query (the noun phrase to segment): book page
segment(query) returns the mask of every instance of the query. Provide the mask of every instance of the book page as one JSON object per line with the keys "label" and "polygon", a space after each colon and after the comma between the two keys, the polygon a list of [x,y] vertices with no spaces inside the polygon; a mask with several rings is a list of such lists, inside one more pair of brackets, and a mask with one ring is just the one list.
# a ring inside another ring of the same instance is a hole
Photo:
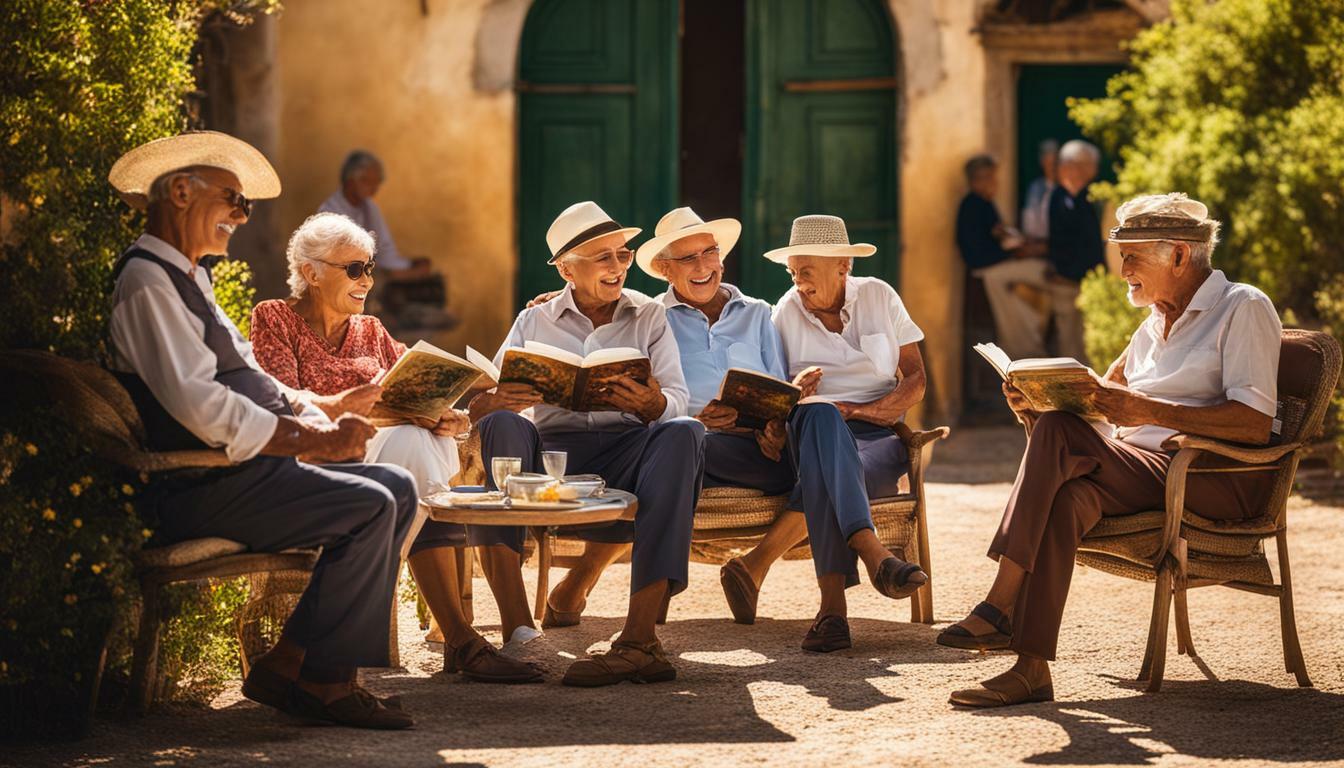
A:
{"label": "book page", "polygon": [[1055,358],[1026,358],[1014,361],[1007,368],[1007,373],[1057,371],[1088,370],[1087,366],[1072,358],[1066,357],[1059,357]]}
{"label": "book page", "polygon": [[380,381],[384,389],[378,408],[409,417],[415,417],[436,421],[451,408],[482,374],[474,365],[446,353],[413,348],[405,353]]}
{"label": "book page", "polygon": [[550,358],[574,366],[582,366],[584,360],[582,356],[557,347],[540,342],[530,340],[525,342],[523,350],[538,355]]}
{"label": "book page", "polygon": [[601,366],[610,363],[647,358],[645,354],[634,348],[622,347],[613,347],[593,351],[582,359],[581,366],[587,368]]}
{"label": "book page", "polygon": [[465,351],[467,360],[471,362],[477,368],[482,371],[485,377],[490,379],[492,384],[498,383],[500,376],[500,370],[496,368],[491,360],[470,346],[467,346]]}

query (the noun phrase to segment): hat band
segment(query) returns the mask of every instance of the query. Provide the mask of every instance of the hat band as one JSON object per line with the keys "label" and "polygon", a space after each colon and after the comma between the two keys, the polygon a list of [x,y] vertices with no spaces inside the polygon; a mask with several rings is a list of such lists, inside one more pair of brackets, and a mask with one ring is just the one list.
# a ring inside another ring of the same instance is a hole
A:
{"label": "hat band", "polygon": [[1117,226],[1110,231],[1110,239],[1117,241],[1136,240],[1175,240],[1195,242],[1208,242],[1210,233],[1209,228],[1203,225],[1189,227],[1131,227]]}
{"label": "hat band", "polygon": [[600,223],[582,231],[558,249],[555,254],[556,258],[581,244],[597,237],[624,229],[620,224],[611,220]]}

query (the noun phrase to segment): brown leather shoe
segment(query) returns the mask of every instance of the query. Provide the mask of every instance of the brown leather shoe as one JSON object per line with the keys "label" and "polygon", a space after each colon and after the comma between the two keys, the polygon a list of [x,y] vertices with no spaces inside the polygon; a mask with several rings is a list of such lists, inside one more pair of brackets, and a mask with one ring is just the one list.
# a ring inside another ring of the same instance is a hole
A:
{"label": "brown leather shoe", "polygon": [[586,606],[586,598],[580,605],[577,611],[561,611],[554,608],[548,597],[542,620],[542,629],[548,629],[562,627],[576,626],[580,623],[583,611]]}
{"label": "brown leather shoe", "polygon": [[676,677],[676,670],[669,662],[659,642],[639,643],[617,640],[607,653],[579,660],[570,665],[562,680],[564,685],[583,687],[597,687],[615,684],[627,680],[637,683],[651,683],[673,681]]}
{"label": "brown leather shoe", "polygon": [[809,630],[804,639],[801,646],[804,650],[819,653],[826,653],[853,647],[847,620],[843,617],[836,615],[827,615],[818,618]]}
{"label": "brown leather shoe", "polygon": [[955,705],[974,708],[992,708],[1027,703],[1046,702],[1053,701],[1053,685],[1049,683],[1034,689],[1024,676],[1012,669],[1002,674],[983,682],[979,688],[961,690],[953,692],[950,696],[949,702]]}
{"label": "brown leather shoe", "polygon": [[288,692],[283,711],[292,716],[317,724],[333,724],[361,728],[388,730],[407,729],[415,724],[413,720],[404,710],[387,707],[366,692],[356,691],[340,699],[324,704],[319,698],[297,686],[292,686]]}
{"label": "brown leather shoe", "polygon": [[542,670],[530,663],[504,656],[489,642],[478,635],[463,645],[454,647],[445,643],[444,656],[444,673],[461,672],[465,678],[481,682],[515,684],[541,682],[545,676]]}
{"label": "brown leather shoe", "polygon": [[736,623],[747,625],[753,625],[756,617],[759,589],[740,558],[732,558],[721,567],[720,578],[722,588]]}
{"label": "brown leather shoe", "polygon": [[878,592],[890,598],[897,599],[908,597],[929,581],[926,573],[917,565],[893,556],[883,560],[873,581],[873,585]]}

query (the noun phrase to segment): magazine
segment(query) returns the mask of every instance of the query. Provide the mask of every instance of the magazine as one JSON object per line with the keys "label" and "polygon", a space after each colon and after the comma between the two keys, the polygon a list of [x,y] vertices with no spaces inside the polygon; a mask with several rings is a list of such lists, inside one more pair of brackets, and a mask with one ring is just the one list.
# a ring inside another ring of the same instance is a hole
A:
{"label": "magazine", "polygon": [[764,429],[768,422],[775,419],[785,419],[801,397],[801,388],[790,383],[755,371],[737,368],[728,369],[721,384],[717,400],[725,405],[735,408],[738,414],[735,424],[738,428]]}
{"label": "magazine", "polygon": [[1002,349],[991,343],[974,344],[973,349],[994,367],[1002,378],[1023,393],[1035,411],[1042,412],[1057,410],[1071,412],[1090,420],[1105,420],[1103,415],[1069,385],[1093,380],[1095,376],[1091,369],[1073,358],[1028,358],[1012,361]]}
{"label": "magazine", "polygon": [[379,411],[387,415],[436,421],[476,385],[478,380],[487,379],[487,386],[492,386],[500,375],[488,358],[470,347],[466,347],[466,359],[451,354],[421,339],[407,350],[378,381],[385,388],[377,407]]}
{"label": "magazine", "polygon": [[510,348],[505,352],[497,381],[501,383],[528,383],[539,391],[545,404],[582,412],[619,410],[615,407],[601,402],[605,381],[626,376],[645,385],[651,377],[650,359],[637,349],[620,347],[597,350],[586,356],[581,356],[556,347],[528,340],[522,348]]}

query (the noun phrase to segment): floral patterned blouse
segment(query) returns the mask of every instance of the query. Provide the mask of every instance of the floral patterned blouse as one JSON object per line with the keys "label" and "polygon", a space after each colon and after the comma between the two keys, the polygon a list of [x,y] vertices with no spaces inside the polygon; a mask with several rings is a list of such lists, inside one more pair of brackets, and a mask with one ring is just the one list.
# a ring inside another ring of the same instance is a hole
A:
{"label": "floral patterned blouse", "polygon": [[251,328],[251,337],[255,356],[261,368],[289,387],[310,391],[318,395],[331,395],[369,382],[392,365],[406,350],[405,345],[395,340],[376,317],[360,314],[350,316],[348,332],[339,348],[335,348],[317,333],[283,300],[266,300],[254,307]]}

